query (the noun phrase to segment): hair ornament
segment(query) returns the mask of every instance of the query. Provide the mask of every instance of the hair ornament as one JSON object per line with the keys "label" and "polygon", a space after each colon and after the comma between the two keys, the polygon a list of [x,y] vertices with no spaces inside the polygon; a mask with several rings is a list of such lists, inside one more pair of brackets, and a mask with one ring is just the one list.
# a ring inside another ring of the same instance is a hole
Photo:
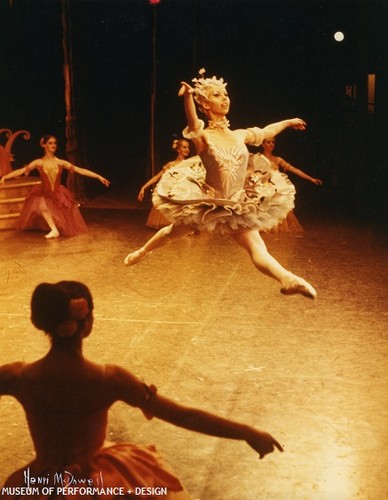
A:
{"label": "hair ornament", "polygon": [[87,302],[86,298],[81,298],[71,299],[69,304],[70,308],[70,318],[77,321],[85,319],[88,315],[90,311],[89,310],[88,302]]}
{"label": "hair ornament", "polygon": [[187,143],[188,145],[188,141],[184,138],[177,138],[179,139],[174,139],[172,145],[172,149],[175,151],[179,149],[184,143]]}
{"label": "hair ornament", "polygon": [[73,336],[78,330],[79,326],[78,322],[84,320],[89,314],[89,308],[87,300],[84,298],[79,298],[75,299],[71,299],[69,303],[69,312],[70,318],[66,320],[59,324],[56,331],[58,336],[62,338],[67,338]]}
{"label": "hair ornament", "polygon": [[76,333],[78,329],[78,325],[77,321],[70,319],[64,321],[57,326],[56,332],[58,336],[59,337],[63,338],[67,338],[72,336]]}
{"label": "hair ornament", "polygon": [[223,78],[218,79],[215,75],[211,78],[206,78],[205,76],[206,72],[205,68],[201,68],[198,73],[198,78],[193,78],[192,81],[194,84],[193,92],[195,101],[199,104],[207,100],[207,92],[210,86],[218,86],[221,90],[225,92],[227,83],[226,81],[225,83]]}
{"label": "hair ornament", "polygon": [[43,136],[42,136],[39,141],[40,146],[43,148],[46,143],[47,143],[50,138],[52,138],[56,139],[57,138],[53,135],[47,134]]}

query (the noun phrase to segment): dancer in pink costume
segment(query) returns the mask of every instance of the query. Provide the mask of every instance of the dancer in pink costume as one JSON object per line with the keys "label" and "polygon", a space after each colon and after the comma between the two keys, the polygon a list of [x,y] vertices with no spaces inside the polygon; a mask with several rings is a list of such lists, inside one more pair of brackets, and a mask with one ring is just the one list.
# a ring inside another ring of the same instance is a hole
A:
{"label": "dancer in pink costume", "polygon": [[7,180],[23,175],[28,175],[32,170],[37,169],[41,179],[41,184],[34,187],[25,201],[18,223],[18,228],[22,230],[36,229],[41,230],[51,229],[45,236],[46,239],[56,238],[61,235],[69,237],[86,232],[87,228],[78,206],[69,190],[61,184],[61,176],[64,169],[81,175],[97,179],[106,186],[110,185],[109,181],[100,175],[90,170],[78,167],[65,160],[57,158],[55,154],[57,149],[57,139],[51,135],[45,135],[40,139],[40,144],[44,151],[44,157],[34,160],[26,166],[13,171],[1,178],[0,184]]}
{"label": "dancer in pink costume", "polygon": [[[202,69],[199,78],[193,79],[194,87],[185,82],[181,83],[179,94],[183,98],[188,127],[183,132],[184,137],[193,141],[202,163],[200,167],[193,165],[193,158],[186,160],[162,176],[153,196],[154,205],[171,221],[170,225],[160,230],[139,249],[127,255],[124,265],[135,265],[155,250],[178,238],[184,237],[195,230],[228,234],[247,251],[252,261],[258,270],[280,282],[282,294],[300,293],[309,298],[316,298],[316,291],[308,282],[282,267],[269,253],[259,233],[260,230],[268,230],[283,220],[294,206],[295,189],[291,183],[279,174],[277,183],[262,183],[260,178],[250,178],[249,195],[245,188],[249,153],[246,144],[259,146],[264,139],[274,136],[289,127],[304,131],[306,123],[298,117],[271,124],[261,129],[256,127],[231,131],[226,117],[229,111],[230,101],[223,79],[206,78]],[[208,125],[198,118],[195,103],[208,119]]]}
{"label": "dancer in pink costume", "polygon": [[[172,148],[177,154],[176,159],[171,161],[164,165],[162,169],[142,186],[138,194],[138,201],[142,202],[147,188],[157,183],[165,172],[174,166],[180,163],[188,157],[190,153],[190,146],[188,141],[184,139],[175,139],[172,144]],[[156,229],[159,229],[170,224],[170,223],[153,205],[146,221],[146,226]]]}
{"label": "dancer in pink costume", "polygon": [[[7,478],[4,486],[11,491],[27,486],[27,477],[35,478],[34,487],[39,487],[38,500],[69,498],[78,500],[97,499],[112,500],[116,498],[160,498],[156,495],[141,494],[142,489],[167,488],[168,494],[162,498],[174,500],[188,500],[189,496],[174,473],[159,454],[154,446],[139,446],[134,444],[107,442],[106,435],[109,408],[117,401],[121,401],[140,410],[149,421],[154,417],[186,429],[213,436],[245,441],[261,458],[277,449],[282,452],[282,447],[270,434],[198,409],[186,407],[158,394],[156,387],[147,385],[125,369],[115,365],[100,365],[85,359],[82,349],[83,340],[90,335],[93,323],[93,301],[89,289],[81,282],[63,281],[55,284],[43,283],[35,287],[31,302],[31,319],[34,326],[48,335],[52,346],[44,357],[32,363],[18,362],[0,366],[0,395],[13,396],[24,407],[37,458]],[[60,478],[72,479],[63,490]],[[15,493],[6,496],[7,500],[22,498]],[[88,494],[85,486],[96,489],[95,493]],[[77,485],[82,487],[77,494]],[[36,478],[45,479],[38,483]]]}
{"label": "dancer in pink costume", "polygon": [[[261,147],[263,148],[263,153],[250,154],[248,164],[248,169],[253,175],[253,172],[262,172],[267,171],[271,176],[274,171],[280,171],[284,173],[284,175],[288,174],[289,172],[318,186],[323,186],[323,181],[317,178],[312,177],[301,170],[293,166],[282,158],[273,154],[276,141],[275,137],[271,137],[263,140]],[[292,209],[288,214],[286,218],[278,225],[269,231],[277,233],[282,232],[302,233],[303,229]]]}

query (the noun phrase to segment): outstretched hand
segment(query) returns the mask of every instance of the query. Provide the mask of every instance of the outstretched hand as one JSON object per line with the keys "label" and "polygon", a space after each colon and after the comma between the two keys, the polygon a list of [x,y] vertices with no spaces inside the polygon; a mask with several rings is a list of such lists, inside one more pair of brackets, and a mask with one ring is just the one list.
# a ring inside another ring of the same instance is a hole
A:
{"label": "outstretched hand", "polygon": [[307,125],[305,121],[299,118],[295,118],[290,120],[290,126],[295,129],[300,130],[305,130]]}
{"label": "outstretched hand", "polygon": [[194,92],[193,88],[187,83],[183,81],[181,82],[181,86],[178,92],[178,96],[180,97],[191,94]]}
{"label": "outstretched hand", "polygon": [[273,452],[277,448],[281,452],[283,451],[283,447],[268,433],[258,430],[252,429],[251,434],[245,441],[259,454],[261,460],[268,454]]}
{"label": "outstretched hand", "polygon": [[139,202],[142,202],[144,198],[145,194],[145,190],[143,188],[139,191],[137,199]]}
{"label": "outstretched hand", "polygon": [[111,186],[110,185],[110,181],[101,176],[98,176],[98,180],[107,187]]}

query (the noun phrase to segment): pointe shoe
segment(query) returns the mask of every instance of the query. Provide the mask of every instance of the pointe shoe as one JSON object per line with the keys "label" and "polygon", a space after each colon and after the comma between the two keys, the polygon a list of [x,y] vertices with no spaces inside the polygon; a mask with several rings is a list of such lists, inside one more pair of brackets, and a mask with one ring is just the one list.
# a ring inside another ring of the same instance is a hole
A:
{"label": "pointe shoe", "polygon": [[51,239],[59,237],[60,235],[59,231],[56,229],[52,229],[50,232],[45,235],[46,240],[47,239]]}
{"label": "pointe shoe", "polygon": [[124,265],[127,266],[131,266],[136,264],[143,260],[151,254],[153,252],[148,252],[142,248],[141,248],[127,255],[127,256],[124,260]]}
{"label": "pointe shoe", "polygon": [[286,295],[297,294],[299,293],[308,298],[314,299],[317,297],[317,293],[315,289],[305,280],[295,275],[291,275],[284,281],[281,289],[281,293]]}

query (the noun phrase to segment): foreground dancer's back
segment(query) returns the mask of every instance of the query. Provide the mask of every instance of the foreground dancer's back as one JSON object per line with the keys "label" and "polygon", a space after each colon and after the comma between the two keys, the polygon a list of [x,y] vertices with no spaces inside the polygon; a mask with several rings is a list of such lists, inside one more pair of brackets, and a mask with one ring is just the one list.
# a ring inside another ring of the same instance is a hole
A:
{"label": "foreground dancer's back", "polygon": [[[156,233],[143,247],[128,255],[124,261],[125,265],[134,265],[146,257],[153,251],[175,239],[185,236],[195,230],[230,234],[235,241],[247,250],[257,269],[280,282],[282,293],[289,294],[299,293],[314,299],[317,293],[312,286],[304,280],[283,268],[268,252],[259,232],[275,226],[285,218],[294,205],[295,190],[292,184],[279,175],[274,183],[264,183],[258,178],[247,179],[248,150],[246,144],[259,146],[265,138],[274,136],[288,127],[304,130],[306,123],[298,118],[283,121],[269,125],[261,129],[257,127],[237,130],[231,130],[226,116],[229,110],[230,102],[224,81],[202,76],[194,81],[194,88],[183,81],[179,94],[183,97],[188,126],[183,133],[185,137],[192,140],[201,159],[205,173],[176,168],[161,178],[153,197],[154,204],[172,224]],[[195,101],[208,119],[208,127],[197,116]]]}
{"label": "foreground dancer's back", "polygon": [[[113,365],[98,365],[84,358],[82,351],[82,340],[91,333],[93,321],[93,301],[88,288],[80,282],[60,282],[56,284],[40,284],[34,291],[31,306],[32,311],[31,318],[36,327],[48,333],[52,343],[51,348],[45,357],[33,363],[14,363],[0,367],[0,395],[10,395],[16,398],[25,410],[36,453],[36,459],[10,476],[4,486],[8,492],[7,498],[17,498],[19,489],[39,485],[42,498],[46,497],[44,488],[53,488],[50,498],[57,498],[69,495],[75,498],[112,498],[138,492],[143,488],[165,488],[168,493],[164,498],[175,499],[187,499],[188,495],[174,473],[157,452],[154,446],[141,446],[125,443],[111,443],[106,441],[106,433],[108,410],[115,401],[122,401],[141,410],[147,419],[158,418],[187,429],[211,435],[246,441],[262,458],[276,448],[282,450],[280,444],[269,434],[197,409],[185,407],[157,394],[156,386],[148,386],[124,369]],[[89,486],[91,490],[79,490],[84,485]],[[137,498],[144,498],[139,492]]]}

